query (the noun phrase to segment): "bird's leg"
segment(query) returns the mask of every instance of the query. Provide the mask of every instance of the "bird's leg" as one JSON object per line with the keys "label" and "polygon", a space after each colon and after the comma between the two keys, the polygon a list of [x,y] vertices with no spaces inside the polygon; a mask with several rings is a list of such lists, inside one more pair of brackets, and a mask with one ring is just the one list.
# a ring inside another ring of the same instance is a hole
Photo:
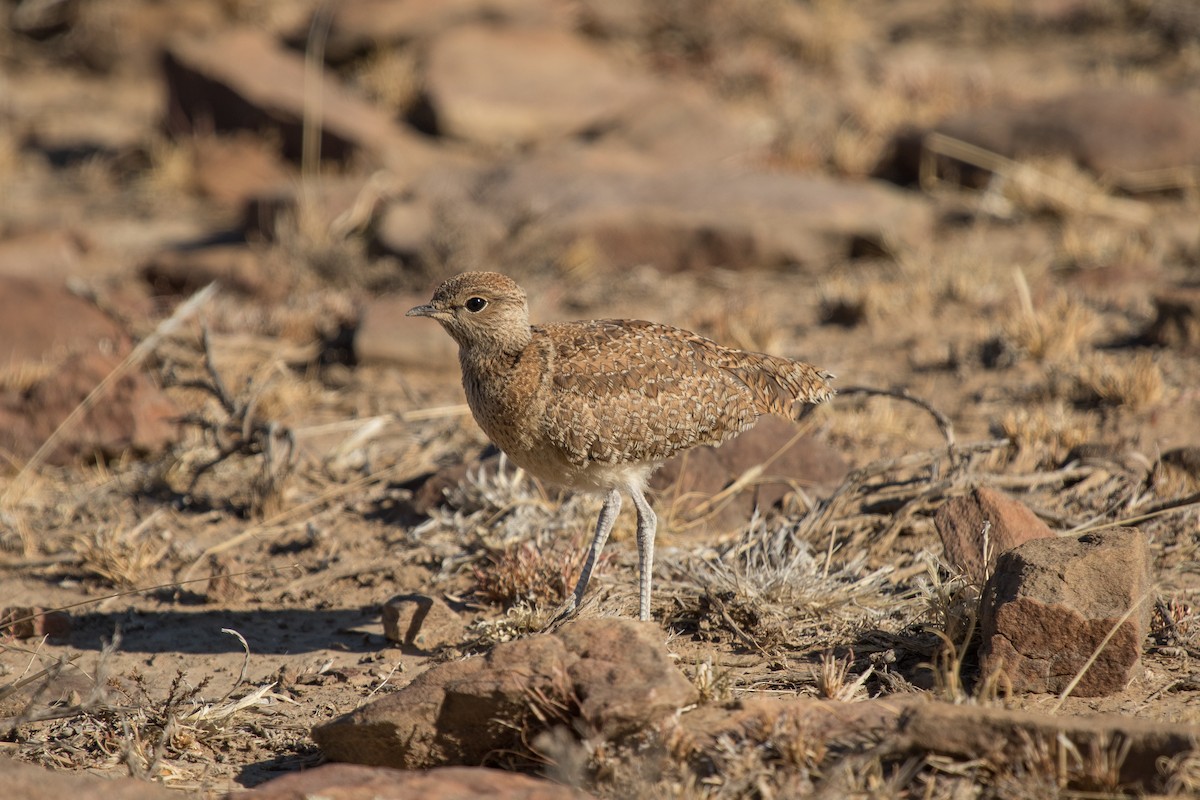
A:
{"label": "bird's leg", "polygon": [[556,612],[552,621],[557,622],[573,614],[582,604],[583,598],[590,580],[592,571],[611,532],[620,510],[621,500],[619,492],[613,488],[606,496],[598,518],[595,533],[579,578],[570,598]]}
{"label": "bird's leg", "polygon": [[639,557],[640,592],[640,620],[650,619],[650,606],[654,552],[654,545],[657,522],[657,518],[649,503],[640,487],[634,486],[629,490],[637,510],[637,541]]}

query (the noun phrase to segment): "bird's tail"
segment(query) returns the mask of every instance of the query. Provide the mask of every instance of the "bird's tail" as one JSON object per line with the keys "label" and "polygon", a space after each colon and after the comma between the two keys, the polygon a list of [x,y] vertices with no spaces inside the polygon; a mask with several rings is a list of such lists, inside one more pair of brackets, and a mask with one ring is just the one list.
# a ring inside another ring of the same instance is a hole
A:
{"label": "bird's tail", "polygon": [[761,412],[774,414],[798,420],[805,406],[822,402],[833,396],[837,392],[829,383],[834,376],[810,364],[765,354],[753,353],[742,353],[742,363],[730,370],[750,389]]}

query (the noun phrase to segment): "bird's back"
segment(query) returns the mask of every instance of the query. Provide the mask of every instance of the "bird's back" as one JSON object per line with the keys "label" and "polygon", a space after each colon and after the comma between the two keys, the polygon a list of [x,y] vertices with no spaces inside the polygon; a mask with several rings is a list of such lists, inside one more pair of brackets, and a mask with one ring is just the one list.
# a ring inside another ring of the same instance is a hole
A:
{"label": "bird's back", "polygon": [[764,412],[793,416],[800,404],[818,402],[831,394],[826,375],[810,365],[772,356],[729,349],[688,331],[643,321],[603,320],[534,326],[532,345],[548,356],[543,432],[571,463],[607,465],[658,463],[691,446],[720,443],[749,428]]}

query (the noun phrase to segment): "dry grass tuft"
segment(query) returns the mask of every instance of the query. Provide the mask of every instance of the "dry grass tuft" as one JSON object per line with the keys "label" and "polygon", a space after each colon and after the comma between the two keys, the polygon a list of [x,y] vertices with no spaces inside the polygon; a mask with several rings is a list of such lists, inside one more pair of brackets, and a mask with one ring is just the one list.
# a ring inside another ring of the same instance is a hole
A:
{"label": "dry grass tuft", "polygon": [[1005,412],[995,427],[995,433],[1011,441],[1015,447],[1013,459],[1028,468],[1043,468],[1059,465],[1073,448],[1094,440],[1097,433],[1097,422],[1093,414],[1073,410],[1059,402],[1050,406],[1018,407]]}
{"label": "dry grass tuft", "polygon": [[1099,329],[1099,318],[1090,308],[1078,299],[1066,294],[1059,294],[1047,308],[1035,310],[1029,300],[1028,289],[1020,280],[1018,285],[1021,290],[1022,311],[1003,324],[1003,335],[1016,351],[1040,363],[1051,362],[1078,358],[1082,350]]}
{"label": "dry grass tuft", "polygon": [[731,633],[744,644],[759,651],[796,644],[830,628],[859,624],[880,614],[887,603],[884,594],[889,568],[867,571],[862,556],[836,566],[812,553],[810,545],[797,537],[795,524],[778,523],[773,526],[756,516],[737,540],[725,546],[715,558],[702,561],[691,559],[677,566],[694,593],[696,606],[679,614],[678,620],[692,626]]}
{"label": "dry grass tuft", "polygon": [[[467,569],[474,591],[479,598],[514,608],[525,607],[535,610],[557,606],[567,595],[584,557],[583,539],[598,512],[596,498],[585,494],[572,496],[559,505],[546,500],[522,470],[511,467],[503,455],[496,463],[468,472],[465,478],[447,491],[444,504],[432,510],[430,518],[412,532],[424,541],[449,537],[459,551],[449,569]],[[603,556],[597,566],[597,575],[602,574],[606,560]]]}
{"label": "dry grass tuft", "polygon": [[101,527],[87,533],[80,533],[72,543],[72,549],[77,557],[80,569],[86,574],[93,575],[120,589],[129,589],[144,585],[172,550],[173,541],[170,533],[153,524],[159,515],[154,514],[132,529]]}
{"label": "dry grass tuft", "polygon": [[1074,376],[1076,387],[1074,400],[1081,404],[1124,408],[1134,411],[1145,410],[1161,403],[1165,395],[1165,380],[1157,361],[1152,354],[1144,353],[1135,356],[1130,363],[1097,353],[1083,362]]}

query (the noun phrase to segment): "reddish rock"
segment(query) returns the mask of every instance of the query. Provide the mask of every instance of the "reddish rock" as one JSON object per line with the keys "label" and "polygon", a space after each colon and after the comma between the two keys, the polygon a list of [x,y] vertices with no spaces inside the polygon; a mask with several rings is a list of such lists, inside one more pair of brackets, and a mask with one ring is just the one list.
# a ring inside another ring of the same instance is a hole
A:
{"label": "reddish rock", "polygon": [[278,187],[291,184],[295,179],[277,155],[277,148],[258,137],[246,135],[229,136],[201,136],[194,140],[194,169],[196,185],[199,192],[224,207],[239,210],[252,198],[270,192]]}
{"label": "reddish rock", "polygon": [[[131,450],[137,453],[159,452],[175,439],[178,408],[142,373],[130,372],[111,384],[101,399],[66,431],[47,458],[48,463],[63,464],[100,457],[114,457]],[[122,358],[93,351],[72,355],[28,386],[0,389],[0,449],[23,461],[32,456],[85,397],[118,366]]]}
{"label": "reddish rock", "polygon": [[465,628],[462,618],[440,598],[421,594],[407,594],[393,597],[382,606],[382,621],[385,637],[390,641],[424,651],[430,651],[443,646],[456,644],[461,641]]}
{"label": "reddish rock", "polygon": [[[435,36],[453,27],[479,22],[500,26],[568,27],[571,21],[569,4],[555,0],[440,0],[436,4],[423,0],[340,0],[332,7],[326,51],[327,59],[336,62],[345,61],[372,49],[400,46]],[[311,19],[288,38],[293,43],[300,46],[307,40],[311,26]]]}
{"label": "reddish rock", "polygon": [[277,778],[246,792],[232,793],[226,796],[228,800],[311,800],[321,797],[330,800],[384,800],[388,798],[420,798],[424,800],[474,800],[485,797],[500,800],[583,800],[591,796],[578,790],[515,773],[478,767],[449,767],[420,771],[404,771],[380,767],[369,767],[347,764],[327,764],[322,766]]}
{"label": "reddish rock", "polygon": [[[1200,106],[1184,95],[1150,94],[1121,89],[1087,90],[1013,107],[997,107],[976,111],[944,121],[932,130],[1013,159],[1064,157],[1118,185],[1131,173],[1174,168],[1189,168],[1200,163]],[[916,180],[920,166],[921,141],[929,131],[905,134],[896,142],[893,157],[878,168],[877,173],[907,181]]]}
{"label": "reddish rock", "polygon": [[12,637],[17,639],[40,638],[44,636],[57,637],[67,636],[71,629],[71,618],[66,612],[45,609],[40,607],[13,606],[0,609],[0,637]]}
{"label": "reddish rock", "polygon": [[89,773],[55,771],[29,764],[21,763],[6,757],[0,757],[0,781],[6,797],[23,800],[60,800],[68,797],[72,800],[179,800],[196,795],[171,790],[158,783],[122,777],[105,778]]}
{"label": "reddish rock", "polygon": [[971,580],[978,583],[983,582],[994,566],[999,555],[1027,541],[1055,536],[1049,527],[1022,503],[995,489],[979,487],[967,495],[953,498],[943,503],[934,516],[934,523],[943,544],[944,555],[949,565],[963,573]]}
{"label": "reddish rock", "polygon": [[390,295],[369,300],[364,307],[362,322],[355,334],[353,346],[355,356],[360,364],[392,364],[440,371],[457,372],[457,345],[437,326],[422,325],[426,320],[404,317],[407,310],[428,301],[428,292],[421,293]]}
{"label": "reddish rock", "polygon": [[[1062,692],[1082,670],[1107,636],[1116,630],[1093,663],[1088,667],[1072,693],[1078,696],[1098,696],[1118,692],[1128,684],[1137,669],[1152,610],[1150,554],[1144,533],[1128,527],[1071,537],[1035,539],[1001,555],[984,589],[981,604],[980,670],[985,677],[999,671],[1014,692]],[[1121,623],[1121,619],[1136,605],[1136,609]]]}
{"label": "reddish rock", "polygon": [[[672,520],[672,526],[687,528],[698,524],[707,532],[733,530],[746,524],[756,507],[766,511],[798,487],[809,487],[834,484],[843,478],[847,470],[846,461],[826,443],[807,434],[798,437],[795,424],[779,417],[762,417],[755,427],[718,447],[699,447],[670,459],[651,478],[651,487],[659,494],[656,501],[660,518]],[[750,471],[761,469],[760,473],[740,489],[714,503],[713,498]]]}
{"label": "reddish rock", "polygon": [[77,268],[81,260],[90,248],[85,238],[71,230],[59,228],[44,230],[34,230],[12,234],[0,240],[0,281],[9,277],[32,278],[41,281],[64,278]]}
{"label": "reddish rock", "polygon": [[518,145],[571,134],[608,122],[651,90],[653,82],[571,32],[549,29],[498,28],[489,25],[458,28],[433,40],[426,69],[426,88],[431,127],[443,135],[491,145]]}
{"label": "reddish rock", "polygon": [[879,182],[834,180],[829,178],[724,167],[659,167],[643,159],[617,158],[611,153],[582,150],[570,152],[563,150],[517,163],[481,193],[481,201],[511,226],[535,213],[547,246],[559,252],[584,243],[599,267],[617,270],[648,263],[668,272],[710,268],[747,269],[812,267],[850,256],[865,241],[886,250],[889,241],[914,242],[929,235],[933,218],[926,201]]}
{"label": "reddish rock", "polygon": [[[168,125],[177,132],[269,131],[278,136],[285,156],[300,161],[307,90],[310,98],[316,90],[306,86],[303,54],[286,50],[269,37],[251,28],[235,28],[208,36],[177,38],[166,50],[164,66],[168,92]],[[339,160],[358,153],[374,159],[405,165],[405,175],[414,175],[443,161],[435,149],[402,129],[384,113],[358,97],[334,79],[323,74],[319,90],[321,106],[321,157]]]}
{"label": "reddish rock", "polygon": [[0,277],[0,341],[4,342],[0,355],[0,366],[16,371],[27,363],[38,364],[52,363],[74,353],[86,351],[113,353],[128,346],[128,338],[116,323],[93,304],[69,291],[58,283],[24,278]]}
{"label": "reddish rock", "polygon": [[695,699],[695,688],[675,666],[663,646],[661,630],[650,624],[618,618],[580,620],[564,625],[560,631],[498,645],[485,656],[438,665],[414,679],[407,687],[316,729],[312,735],[330,760],[413,769],[447,765],[476,765],[496,750],[522,749],[538,732],[558,725],[581,726],[607,738],[621,737],[658,721]]}

